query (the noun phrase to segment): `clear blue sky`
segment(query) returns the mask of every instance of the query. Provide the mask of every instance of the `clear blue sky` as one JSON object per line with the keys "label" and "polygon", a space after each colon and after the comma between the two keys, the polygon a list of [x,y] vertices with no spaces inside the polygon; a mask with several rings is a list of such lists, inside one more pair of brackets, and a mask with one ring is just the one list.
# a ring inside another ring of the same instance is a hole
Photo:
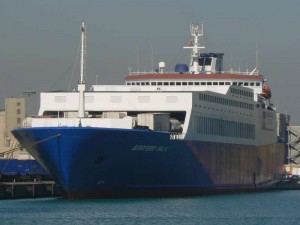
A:
{"label": "clear blue sky", "polygon": [[[136,68],[137,48],[139,53],[140,69],[150,69],[152,54],[156,63],[164,60],[171,71],[177,62],[188,63],[189,52],[181,48],[189,42],[189,23],[204,23],[205,35],[204,44],[208,52],[225,52],[225,68],[232,66],[243,71],[247,69],[252,70],[255,66],[256,45],[258,48],[258,61],[261,73],[267,78],[272,90],[272,100],[280,111],[291,115],[293,125],[300,125],[300,108],[299,104],[300,94],[299,88],[300,84],[300,1],[294,0],[254,0],[250,1],[238,0],[132,0],[92,0],[88,1],[70,0],[0,0],[0,108],[4,108],[4,97],[21,97],[24,90],[46,91],[51,90],[67,90],[70,85],[75,88],[79,75],[79,67],[73,68],[80,40],[80,22],[84,19],[87,25],[87,43],[88,53],[87,76],[87,83],[90,87],[99,75],[98,83],[107,84],[122,84],[124,78],[128,72],[128,67]],[[32,113],[37,113],[39,99],[36,95],[32,100]]]}

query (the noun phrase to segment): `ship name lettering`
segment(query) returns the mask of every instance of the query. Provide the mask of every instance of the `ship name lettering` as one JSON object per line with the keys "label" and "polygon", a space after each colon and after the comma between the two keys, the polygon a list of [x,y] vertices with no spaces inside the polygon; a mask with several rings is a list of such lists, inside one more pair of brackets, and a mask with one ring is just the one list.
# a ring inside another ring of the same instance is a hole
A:
{"label": "ship name lettering", "polygon": [[167,151],[168,147],[164,146],[147,145],[146,145],[136,145],[130,150],[135,151],[152,151],[163,152]]}

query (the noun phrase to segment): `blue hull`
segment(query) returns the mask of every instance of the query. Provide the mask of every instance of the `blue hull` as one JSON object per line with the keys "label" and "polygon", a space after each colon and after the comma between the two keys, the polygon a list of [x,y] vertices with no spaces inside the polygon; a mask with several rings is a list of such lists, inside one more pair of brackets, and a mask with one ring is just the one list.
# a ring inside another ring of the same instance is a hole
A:
{"label": "blue hull", "polygon": [[170,140],[170,134],[166,132],[157,132],[146,130],[135,130],[81,127],[58,127],[54,128],[21,128],[13,130],[13,134],[19,141],[51,175],[55,181],[61,185],[70,199],[83,198],[115,197],[132,196],[160,196],[189,195],[225,191],[255,190],[267,187],[280,176],[284,158],[284,145],[277,143],[259,147],[196,141]]}

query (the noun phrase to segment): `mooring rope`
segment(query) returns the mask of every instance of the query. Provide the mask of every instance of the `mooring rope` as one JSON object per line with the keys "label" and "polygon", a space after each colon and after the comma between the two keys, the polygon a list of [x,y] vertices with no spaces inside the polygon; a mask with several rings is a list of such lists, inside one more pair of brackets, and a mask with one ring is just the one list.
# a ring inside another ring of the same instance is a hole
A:
{"label": "mooring rope", "polygon": [[8,151],[4,152],[4,154],[9,154],[7,158],[7,160],[3,168],[0,172],[0,178],[1,178],[10,160],[13,156],[13,153],[16,151],[21,149],[21,148],[18,142],[17,143],[15,139],[14,142],[12,146],[14,146],[13,148]]}
{"label": "mooring rope", "polygon": [[[9,154],[7,158],[7,160],[3,168],[0,172],[0,178],[1,178],[9,162],[12,157],[14,152],[18,150],[22,149],[22,147],[16,140],[15,138],[14,143],[12,146],[14,146],[13,148],[3,153],[5,154]],[[29,145],[27,145],[27,147],[36,145],[40,143],[42,143],[46,141],[50,140],[54,138],[56,138],[60,136],[60,134],[56,134],[56,135],[48,137],[44,139],[34,142]],[[26,146],[22,146],[25,148],[26,148]]]}
{"label": "mooring rope", "polygon": [[37,144],[50,140],[54,138],[56,138],[60,136],[60,134],[55,134],[57,135],[51,136],[49,137],[38,141],[34,142],[28,146],[38,145]]}

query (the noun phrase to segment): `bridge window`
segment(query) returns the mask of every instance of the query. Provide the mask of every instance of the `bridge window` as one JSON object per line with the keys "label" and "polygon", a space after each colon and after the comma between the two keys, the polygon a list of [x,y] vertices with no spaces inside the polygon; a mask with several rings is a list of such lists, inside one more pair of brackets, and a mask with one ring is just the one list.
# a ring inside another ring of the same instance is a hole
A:
{"label": "bridge window", "polygon": [[151,85],[155,86],[156,84],[156,82],[151,82]]}
{"label": "bridge window", "polygon": [[210,58],[205,58],[205,65],[211,65],[211,63],[212,59]]}

